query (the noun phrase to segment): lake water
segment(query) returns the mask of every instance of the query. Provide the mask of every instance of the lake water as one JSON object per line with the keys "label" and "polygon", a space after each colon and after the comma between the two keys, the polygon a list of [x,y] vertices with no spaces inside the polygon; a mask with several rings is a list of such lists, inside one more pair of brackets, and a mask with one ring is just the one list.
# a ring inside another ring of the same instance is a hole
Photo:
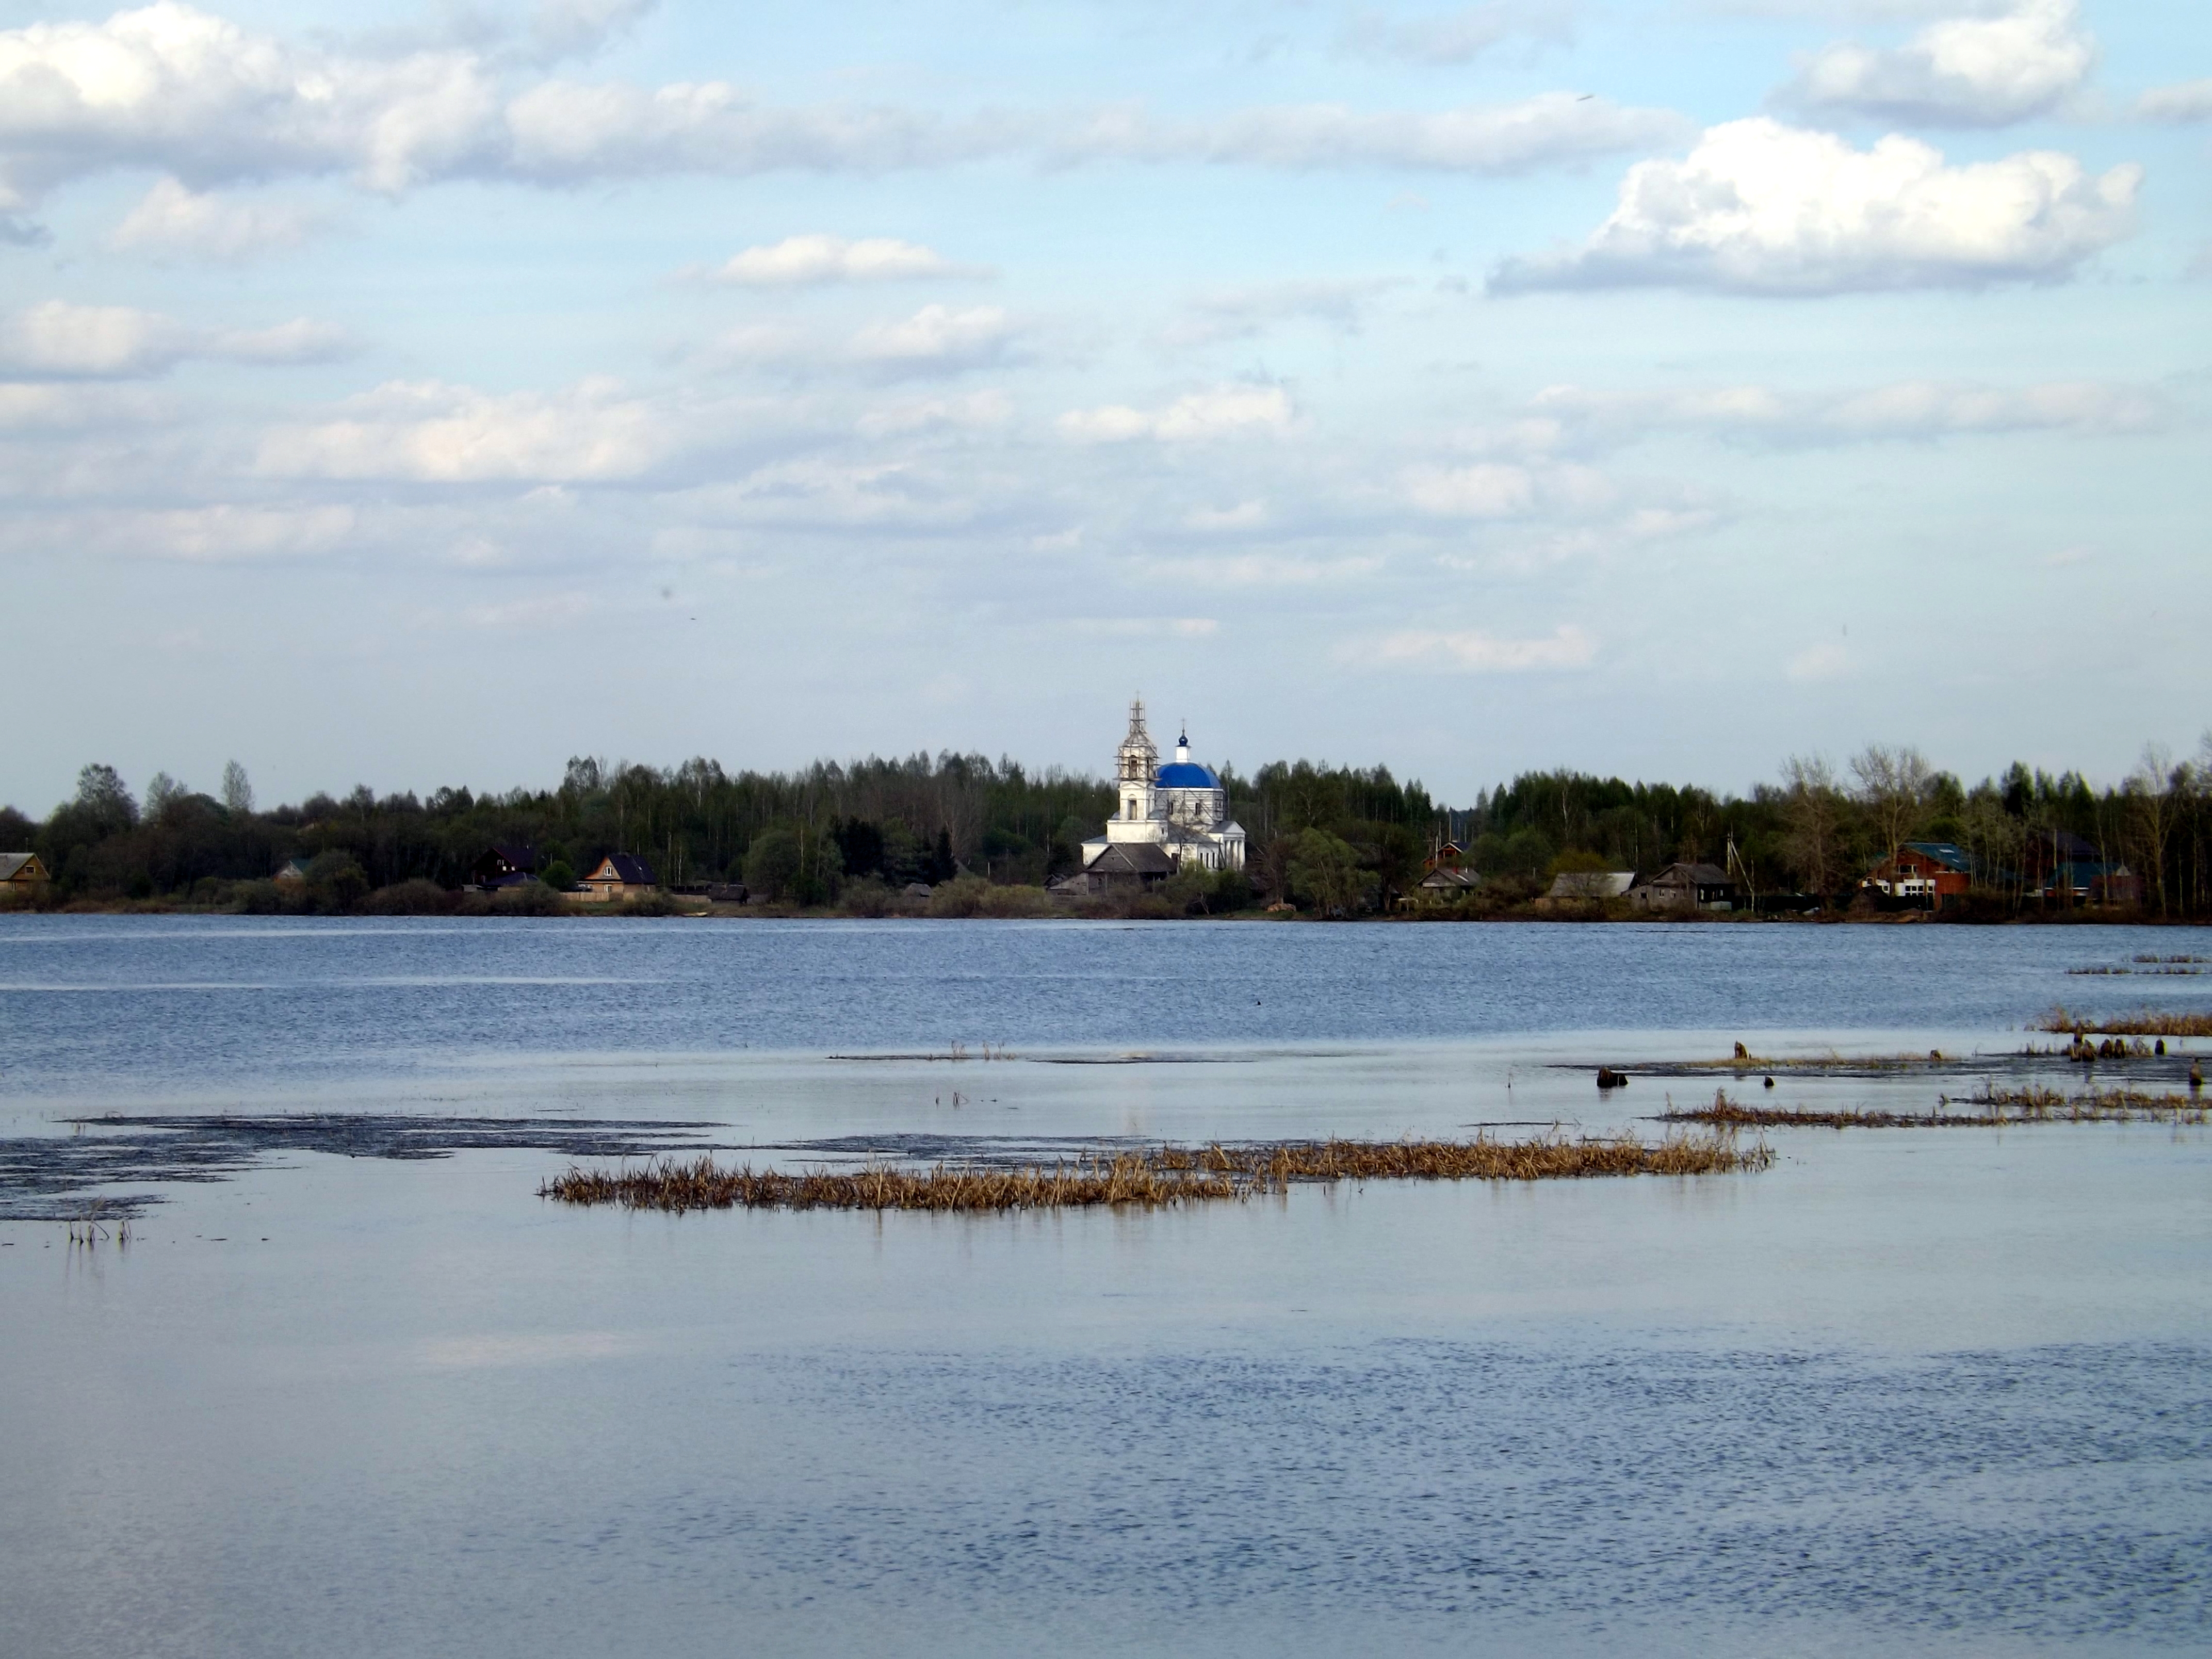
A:
{"label": "lake water", "polygon": [[[1711,1085],[1647,1077],[1601,1101],[1590,1066],[1754,1051],[1927,1052],[2008,1072],[2045,1008],[2212,1007],[2212,979],[2069,971],[2212,952],[2205,931],[2060,928],[300,921],[0,917],[0,1152],[18,1151],[15,1216],[144,1198],[131,1243],[73,1249],[55,1219],[0,1219],[0,1650],[40,1655],[950,1653],[2093,1654],[2201,1650],[2212,1609],[2212,1130],[2153,1123],[1774,1134],[1778,1165],[1747,1176],[1487,1186],[1365,1185],[1175,1212],[979,1218],[734,1212],[674,1218],[554,1209],[534,1193],[568,1158],[530,1144],[403,1161],[264,1146],[204,1179],[31,1192],[21,1171],[125,1134],[104,1115],[352,1114],[579,1125],[650,1120],[759,1161],[808,1164],[909,1135],[1009,1146],[1078,1137],[1466,1133],[1474,1123],[1616,1129]],[[1958,1079],[1784,1076],[1784,1103],[1926,1104]]]}

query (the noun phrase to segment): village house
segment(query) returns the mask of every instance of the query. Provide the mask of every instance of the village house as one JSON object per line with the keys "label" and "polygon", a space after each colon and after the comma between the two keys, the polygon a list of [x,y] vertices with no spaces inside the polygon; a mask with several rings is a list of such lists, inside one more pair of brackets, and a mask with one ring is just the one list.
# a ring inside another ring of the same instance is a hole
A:
{"label": "village house", "polygon": [[1440,867],[1456,869],[1463,867],[1467,862],[1468,855],[1465,848],[1456,841],[1447,839],[1436,844],[1425,860],[1424,871],[1433,871]]}
{"label": "village house", "polygon": [[2094,842],[2059,829],[2031,830],[2021,851],[2023,896],[2048,903],[2134,908],[2142,903],[2143,889],[2141,878],[2124,862],[2106,859]]}
{"label": "village house", "polygon": [[1877,892],[1893,902],[1935,910],[1965,900],[1973,884],[1973,858],[1963,849],[1948,842],[1914,842],[1902,844],[1894,856],[1878,864],[1860,883],[1863,890]]}
{"label": "village house", "polygon": [[582,879],[584,890],[574,895],[577,898],[599,902],[611,902],[653,892],[657,887],[655,874],[643,860],[625,854],[609,854]]}
{"label": "village house", "polygon": [[1741,889],[1724,869],[1707,863],[1677,861],[1642,884],[1627,889],[1626,896],[1633,908],[1653,911],[1687,911],[1731,912],[1742,899]]}
{"label": "village house", "polygon": [[1474,871],[1449,864],[1437,864],[1430,869],[1416,885],[1415,895],[1407,896],[1409,902],[1448,902],[1473,892],[1480,885],[1480,878]]}
{"label": "village house", "polygon": [[276,884],[285,885],[304,885],[308,879],[308,858],[295,857],[290,859],[276,872],[272,878]]}
{"label": "village house", "polygon": [[50,880],[50,873],[38,855],[32,852],[0,854],[0,891],[26,894],[43,890]]}
{"label": "village house", "polygon": [[495,890],[521,885],[536,879],[540,863],[538,849],[526,843],[495,843],[477,859],[471,869],[471,884],[483,890]]}

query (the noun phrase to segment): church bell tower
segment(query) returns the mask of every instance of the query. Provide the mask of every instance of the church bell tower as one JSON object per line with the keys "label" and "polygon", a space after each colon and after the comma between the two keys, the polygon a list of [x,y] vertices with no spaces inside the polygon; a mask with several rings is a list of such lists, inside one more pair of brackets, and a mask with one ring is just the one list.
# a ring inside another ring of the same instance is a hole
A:
{"label": "church bell tower", "polygon": [[1143,700],[1139,696],[1132,702],[1128,732],[1119,749],[1117,757],[1117,780],[1120,799],[1118,815],[1126,821],[1148,821],[1153,815],[1153,793],[1158,762],[1158,751],[1147,732]]}

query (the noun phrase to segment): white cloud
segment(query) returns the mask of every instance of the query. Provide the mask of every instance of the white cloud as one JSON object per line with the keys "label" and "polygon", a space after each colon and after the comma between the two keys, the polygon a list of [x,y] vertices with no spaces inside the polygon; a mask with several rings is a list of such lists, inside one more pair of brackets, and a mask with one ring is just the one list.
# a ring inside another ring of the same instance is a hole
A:
{"label": "white cloud", "polygon": [[279,427],[263,436],[257,469],[268,476],[391,479],[450,483],[504,480],[599,482],[636,478],[654,470],[685,447],[687,423],[605,379],[590,379],[561,392],[496,394],[435,382],[389,383],[347,404],[337,417]]}
{"label": "white cloud", "polygon": [[2130,233],[2142,169],[2125,164],[2092,179],[2070,155],[2027,151],[1999,161],[1950,167],[1932,146],[1893,135],[1863,151],[1831,135],[1793,129],[1760,117],[1711,128],[1686,160],[1639,161],[1626,174],[1616,209],[1578,252],[1505,261],[1492,276],[1493,290],[1668,285],[1755,294],[1794,295],[2063,279],[2087,258]]}
{"label": "white cloud", "polygon": [[1285,432],[1291,423],[1294,410],[1287,392],[1277,386],[1224,386],[1185,395],[1163,408],[1148,411],[1122,404],[1064,413],[1054,422],[1064,435],[1081,441],[1106,442],[1148,438],[1167,442],[1194,441],[1243,431]]}
{"label": "white cloud", "polygon": [[748,522],[824,527],[935,529],[971,522],[976,514],[975,502],[967,493],[937,473],[910,460],[854,462],[830,457],[808,457],[769,464],[732,483],[690,491],[685,500],[703,514]]}
{"label": "white cloud", "polygon": [[1789,679],[1799,683],[1818,683],[1843,678],[1850,671],[1850,660],[1846,648],[1838,642],[1827,642],[1809,647],[1793,656],[1787,665],[1785,672]]}
{"label": "white cloud", "polygon": [[800,287],[838,283],[884,281],[974,274],[973,269],[956,265],[927,246],[890,238],[849,240],[825,234],[789,236],[780,242],[745,248],[708,274],[713,280],[750,286]]}
{"label": "white cloud", "polygon": [[126,379],[157,376],[191,359],[273,364],[325,361],[345,354],[351,347],[343,331],[301,319],[264,330],[228,331],[192,327],[163,315],[125,307],[87,306],[56,300],[33,306],[0,324],[0,369],[31,377]]}
{"label": "white cloud", "polygon": [[1399,22],[1370,11],[1357,15],[1339,35],[1338,50],[1350,55],[1390,58],[1431,66],[1454,66],[1468,63],[1516,34],[1561,41],[1571,35],[1572,5],[1529,5],[1506,3],[1504,0],[1486,0],[1455,11]]}
{"label": "white cloud", "polygon": [[1219,623],[1217,619],[1195,617],[1136,617],[1129,618],[1078,618],[1071,625],[1079,634],[1114,637],[1142,637],[1206,638],[1218,634]]}
{"label": "white cloud", "polygon": [[963,396],[909,400],[887,404],[865,411],[855,422],[855,430],[863,437],[878,438],[942,428],[979,429],[1003,425],[1012,415],[1012,401],[1003,389],[989,388]]}
{"label": "white cloud", "polygon": [[1399,668],[1426,668],[1481,673],[1572,669],[1588,665],[1597,651],[1595,640],[1578,626],[1565,623],[1547,637],[1504,638],[1479,630],[1405,629],[1370,640],[1349,642],[1338,652],[1339,659],[1350,664]]}
{"label": "white cloud", "polygon": [[27,432],[78,430],[173,417],[174,409],[167,399],[157,399],[142,388],[78,384],[0,382],[0,430]]}
{"label": "white cloud", "polygon": [[945,164],[1006,151],[1012,135],[994,130],[951,128],[934,116],[889,108],[777,107],[756,105],[727,82],[674,83],[650,88],[623,83],[549,81],[526,89],[508,102],[503,112],[500,171],[544,182],[694,173],[739,176],[777,170],[872,172]]}
{"label": "white cloud", "polygon": [[1179,348],[1255,337],[1279,324],[1290,321],[1317,321],[1346,333],[1358,331],[1364,309],[1376,295],[1398,284],[1391,279],[1353,279],[1346,280],[1297,280],[1229,289],[1200,295],[1188,303],[1184,314],[1164,330],[1160,337],[1166,345]]}
{"label": "white cloud", "polygon": [[1257,552],[1234,556],[1146,560],[1141,562],[1147,575],[1155,580],[1235,589],[1319,586],[1355,581],[1378,573],[1385,562],[1378,556],[1303,556]]}
{"label": "white cloud", "polygon": [[2084,82],[2095,58],[2094,43],[2081,27],[2075,0],[2022,0],[2014,10],[1998,17],[1955,17],[1929,25],[1898,49],[1876,49],[1846,42],[1833,43],[1804,61],[1796,77],[1779,95],[1784,101],[1808,109],[1924,125],[1999,126],[2048,112]]}
{"label": "white cloud", "polygon": [[2051,382],[2014,387],[1907,381],[1847,391],[1786,391],[1756,384],[1650,392],[1605,392],[1566,385],[1545,389],[1529,401],[1530,425],[1556,444],[1611,444],[1664,431],[1695,431],[1741,444],[1808,446],[2036,431],[2122,433],[2157,429],[2175,418],[2166,398],[2144,387],[2100,382]]}
{"label": "white cloud", "polygon": [[[155,168],[197,191],[217,184],[340,173],[386,194],[436,180],[476,176],[558,184],[690,173],[741,176],[777,170],[879,172],[995,157],[1216,162],[1277,167],[1404,167],[1512,174],[1652,145],[1678,131],[1677,117],[1559,93],[1504,105],[1422,113],[1356,112],[1340,106],[1267,106],[1194,122],[1156,122],[1139,106],[982,116],[963,120],[884,106],[771,106],[723,81],[654,85],[520,77],[516,58],[450,44],[377,56],[295,45],[168,0],[98,21],[37,22],[0,33],[0,234],[18,240],[43,234],[16,217],[56,185],[113,169]],[[638,9],[622,0],[577,0],[544,13],[548,41],[587,44]]]}
{"label": "white cloud", "polygon": [[2150,89],[2142,94],[2137,104],[2138,112],[2146,119],[2172,123],[2189,123],[2212,120],[2212,77]]}
{"label": "white cloud", "polygon": [[701,354],[708,363],[726,366],[771,366],[824,362],[831,354],[830,349],[790,319],[770,319],[741,324],[722,332]]}
{"label": "white cloud", "polygon": [[1685,126],[1680,118],[1663,110],[1626,108],[1602,99],[1553,92],[1504,105],[1466,107],[1438,112],[1359,112],[1339,105],[1264,106],[1196,123],[1156,122],[1139,106],[1124,106],[1099,112],[1051,143],[1052,151],[1065,161],[1112,159],[1230,163],[1295,170],[1382,167],[1499,175],[1520,173],[1672,141]]}
{"label": "white cloud", "polygon": [[1268,516],[1264,501],[1254,498],[1224,508],[1198,508],[1188,514],[1184,521],[1187,528],[1204,532],[1233,532],[1256,528],[1265,524]]}
{"label": "white cloud", "polygon": [[1516,517],[1530,512],[1536,502],[1534,475],[1525,467],[1492,463],[1480,463],[1459,467],[1425,467],[1410,470],[1404,479],[1407,497],[1424,511],[1441,516],[1482,518]]}
{"label": "white cloud", "polygon": [[40,22],[0,33],[0,210],[19,210],[54,183],[112,167],[155,167],[191,181],[259,178],[274,173],[354,171],[371,187],[389,191],[461,168],[484,142],[498,104],[482,64],[465,52],[426,52],[392,60],[349,58],[289,46],[190,7],[164,1],[98,22]]}
{"label": "white cloud", "polygon": [[[471,628],[495,631],[537,631],[570,626],[589,617],[599,606],[588,593],[571,592],[529,597],[520,599],[461,608],[454,618]],[[426,616],[421,619],[428,624],[447,620],[445,617]]]}
{"label": "white cloud", "polygon": [[1018,331],[1002,307],[983,307],[957,309],[933,303],[896,322],[872,324],[854,333],[847,349],[851,358],[888,373],[946,372],[976,367],[1000,360],[1006,354]]}
{"label": "white cloud", "polygon": [[541,55],[553,58],[594,53],[615,36],[626,32],[654,7],[658,0],[538,0],[531,23],[531,35]]}
{"label": "white cloud", "polygon": [[173,178],[159,180],[108,236],[108,246],[121,251],[236,261],[299,246],[319,228],[319,217],[301,206],[289,204],[246,202],[191,191]]}
{"label": "white cloud", "polygon": [[725,331],[699,354],[708,365],[778,369],[799,377],[859,369],[878,380],[946,375],[1002,362],[1018,355],[1022,326],[1001,307],[991,307],[961,308],[930,304],[908,316],[869,323],[842,338],[790,319],[772,319],[744,324]]}
{"label": "white cloud", "polygon": [[143,548],[157,555],[198,562],[220,562],[301,556],[325,551],[343,540],[355,529],[356,514],[350,507],[276,507],[230,504],[145,514],[139,521]]}
{"label": "white cloud", "polygon": [[335,361],[351,355],[356,349],[352,337],[338,326],[300,319],[260,330],[202,331],[194,356],[262,364],[299,364]]}

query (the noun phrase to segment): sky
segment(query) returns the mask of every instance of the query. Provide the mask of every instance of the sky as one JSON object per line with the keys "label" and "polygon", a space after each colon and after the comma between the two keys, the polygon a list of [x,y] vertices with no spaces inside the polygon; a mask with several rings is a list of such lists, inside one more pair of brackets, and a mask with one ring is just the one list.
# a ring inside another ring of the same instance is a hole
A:
{"label": "sky", "polygon": [[946,748],[1103,773],[1135,694],[1217,765],[1295,757],[1390,768],[1450,803],[1538,766],[1747,789],[1789,757],[1907,742],[1971,780],[2017,759],[2117,780],[2150,742],[2187,755],[2211,721],[2212,7],[2132,0],[1488,0],[1463,4],[854,0],[835,8],[573,0],[366,7],[321,0],[101,9],[0,1],[0,657],[15,697],[0,799],[43,813],[90,760],[209,790],[236,757],[264,802],[344,789],[550,787],[570,755],[755,769]]}

